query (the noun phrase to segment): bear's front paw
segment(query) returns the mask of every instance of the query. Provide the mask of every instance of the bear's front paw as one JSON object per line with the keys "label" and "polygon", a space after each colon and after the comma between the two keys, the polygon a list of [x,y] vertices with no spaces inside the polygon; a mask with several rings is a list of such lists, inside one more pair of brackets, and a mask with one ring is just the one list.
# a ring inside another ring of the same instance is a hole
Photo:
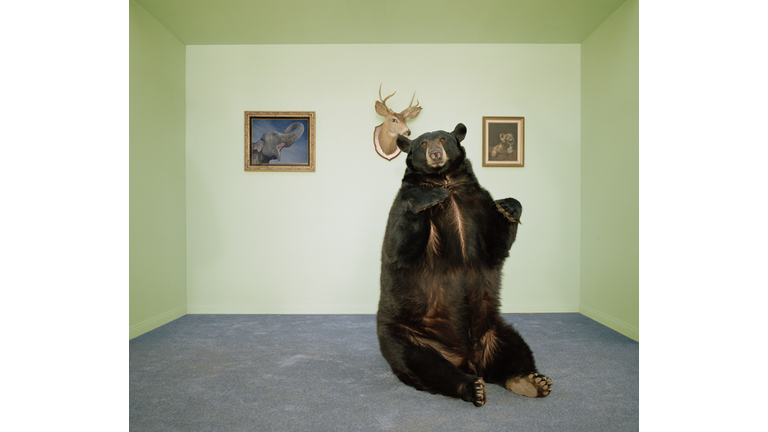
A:
{"label": "bear's front paw", "polygon": [[470,385],[465,388],[466,394],[462,398],[467,401],[472,402],[475,406],[480,407],[484,405],[486,401],[486,396],[485,383],[482,377],[477,377]]}
{"label": "bear's front paw", "polygon": [[522,211],[522,207],[519,201],[513,198],[506,198],[499,200],[495,201],[497,208],[508,221],[512,223],[521,223],[520,219]]}
{"label": "bear's front paw", "polygon": [[404,197],[411,211],[418,213],[428,209],[444,201],[450,193],[448,189],[440,187],[436,187],[434,188],[414,188],[407,191]]}
{"label": "bear's front paw", "polygon": [[505,388],[517,394],[529,397],[543,397],[548,395],[552,391],[551,380],[544,376],[537,373],[532,373],[527,376],[517,377],[509,379],[506,384]]}

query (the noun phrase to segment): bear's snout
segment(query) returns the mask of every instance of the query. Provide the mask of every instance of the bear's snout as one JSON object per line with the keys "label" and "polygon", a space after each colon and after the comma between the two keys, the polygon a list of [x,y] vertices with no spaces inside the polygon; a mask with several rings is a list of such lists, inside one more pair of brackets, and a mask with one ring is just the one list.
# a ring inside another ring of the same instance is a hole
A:
{"label": "bear's snout", "polygon": [[440,139],[430,140],[423,143],[426,148],[426,156],[428,165],[433,168],[439,168],[444,166],[448,160],[448,158],[443,145],[444,139]]}

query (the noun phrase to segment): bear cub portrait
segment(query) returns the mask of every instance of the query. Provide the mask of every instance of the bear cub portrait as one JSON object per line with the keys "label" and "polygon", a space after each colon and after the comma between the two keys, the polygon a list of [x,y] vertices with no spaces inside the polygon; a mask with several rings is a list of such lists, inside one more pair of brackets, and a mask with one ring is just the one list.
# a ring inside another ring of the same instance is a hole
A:
{"label": "bear cub portrait", "polygon": [[405,175],[389,214],[382,250],[381,265],[381,290],[377,316],[377,332],[381,353],[401,381],[420,390],[462,399],[480,407],[486,403],[485,383],[498,384],[515,393],[530,397],[542,397],[551,393],[551,380],[537,372],[532,352],[519,333],[500,316],[500,288],[502,267],[516,236],[522,210],[521,204],[513,198],[495,200],[478,182],[461,142],[466,135],[466,127],[460,122],[451,133],[440,131],[426,133],[413,140],[398,135],[397,145],[407,155]]}

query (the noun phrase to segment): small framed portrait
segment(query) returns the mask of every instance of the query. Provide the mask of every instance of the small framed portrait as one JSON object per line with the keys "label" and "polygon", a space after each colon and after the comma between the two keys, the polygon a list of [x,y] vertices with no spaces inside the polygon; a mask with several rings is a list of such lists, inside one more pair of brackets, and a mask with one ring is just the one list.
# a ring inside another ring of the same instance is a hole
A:
{"label": "small framed portrait", "polygon": [[315,112],[267,112],[245,111],[245,171],[286,171],[291,172],[300,171],[315,172]]}
{"label": "small framed portrait", "polygon": [[524,167],[524,117],[487,117],[483,116],[483,161],[482,165],[486,167]]}

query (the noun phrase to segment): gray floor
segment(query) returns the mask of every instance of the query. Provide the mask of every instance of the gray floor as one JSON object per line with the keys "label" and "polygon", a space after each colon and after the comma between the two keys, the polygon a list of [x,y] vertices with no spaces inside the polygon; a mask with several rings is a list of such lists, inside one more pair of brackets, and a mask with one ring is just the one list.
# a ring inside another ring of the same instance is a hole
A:
{"label": "gray floor", "polygon": [[188,315],[130,341],[130,431],[380,431],[627,431],[638,430],[638,343],[580,314],[508,314],[503,316],[512,322],[533,349],[539,370],[553,380],[553,392],[545,398],[533,399],[519,396],[491,384],[487,390],[487,404],[479,408],[463,401],[417,391],[397,381],[377,349],[374,315]]}

